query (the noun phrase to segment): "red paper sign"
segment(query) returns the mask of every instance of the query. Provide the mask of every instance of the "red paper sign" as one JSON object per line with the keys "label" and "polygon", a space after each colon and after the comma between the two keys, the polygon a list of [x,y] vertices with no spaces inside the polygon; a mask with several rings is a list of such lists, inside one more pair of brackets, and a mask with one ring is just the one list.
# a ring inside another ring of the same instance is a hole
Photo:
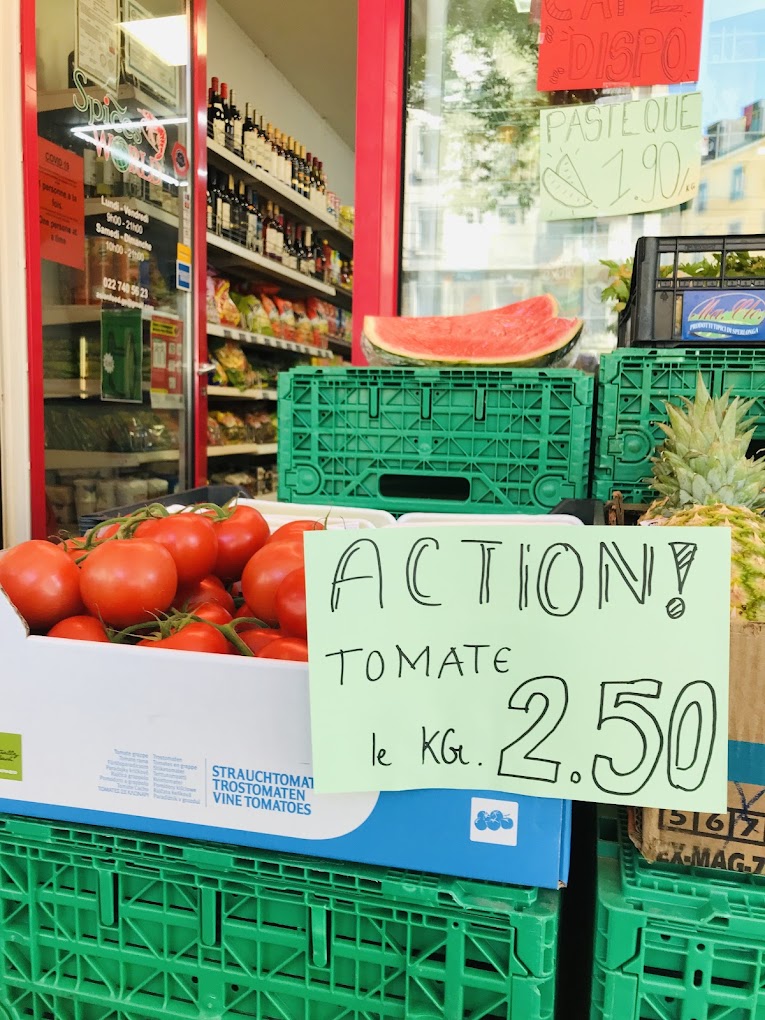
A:
{"label": "red paper sign", "polygon": [[541,91],[579,90],[606,87],[659,85],[698,81],[703,0],[542,0],[538,77],[537,87]]}
{"label": "red paper sign", "polygon": [[183,406],[183,324],[180,320],[153,314],[151,322],[151,365],[150,398],[152,408],[179,408]]}
{"label": "red paper sign", "polygon": [[85,268],[84,178],[82,157],[38,137],[38,165],[41,257],[80,270]]}

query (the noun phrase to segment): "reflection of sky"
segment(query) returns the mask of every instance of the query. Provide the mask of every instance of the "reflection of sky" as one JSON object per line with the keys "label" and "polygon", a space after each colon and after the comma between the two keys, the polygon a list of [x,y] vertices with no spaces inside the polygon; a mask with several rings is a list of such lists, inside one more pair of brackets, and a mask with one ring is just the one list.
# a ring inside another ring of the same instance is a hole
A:
{"label": "reflection of sky", "polygon": [[[744,106],[765,97],[765,0],[705,0],[701,60],[701,78],[699,85],[703,95],[703,124],[707,126],[719,120],[741,117]],[[728,54],[721,56],[719,35],[724,32]],[[734,50],[733,36],[737,42]]]}

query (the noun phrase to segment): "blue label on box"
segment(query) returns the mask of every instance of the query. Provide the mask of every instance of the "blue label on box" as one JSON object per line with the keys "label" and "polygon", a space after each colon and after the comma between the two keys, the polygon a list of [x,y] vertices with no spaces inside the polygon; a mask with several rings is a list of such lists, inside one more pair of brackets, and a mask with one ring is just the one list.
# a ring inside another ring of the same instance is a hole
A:
{"label": "blue label on box", "polygon": [[751,342],[765,340],[765,290],[729,291],[704,290],[685,292],[683,296],[682,335],[683,339],[697,339],[720,340],[737,339]]}

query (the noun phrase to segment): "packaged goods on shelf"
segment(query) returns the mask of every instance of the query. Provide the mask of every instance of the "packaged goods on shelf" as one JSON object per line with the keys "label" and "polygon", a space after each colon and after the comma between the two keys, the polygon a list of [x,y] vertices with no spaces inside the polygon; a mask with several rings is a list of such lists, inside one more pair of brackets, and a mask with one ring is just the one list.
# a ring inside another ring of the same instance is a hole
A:
{"label": "packaged goods on shelf", "polygon": [[212,359],[216,366],[214,377],[214,381],[217,385],[230,386],[243,390],[252,388],[260,384],[259,376],[252,368],[240,344],[228,341],[213,348],[211,352]]}
{"label": "packaged goods on shelf", "polygon": [[208,269],[207,284],[207,321],[236,328],[240,325],[241,315],[230,293],[231,284],[229,280],[215,274],[214,270]]}
{"label": "packaged goods on shelf", "polygon": [[153,411],[139,406],[129,410],[115,409],[114,405],[94,404],[81,402],[74,406],[48,403],[45,407],[45,434],[46,448],[60,450],[132,452],[178,449],[178,417],[171,412]]}
{"label": "packaged goods on shelf", "polygon": [[229,411],[214,410],[208,414],[208,446],[224,446],[228,444],[250,443],[259,444],[273,443],[276,439],[276,415],[266,411],[252,411],[242,416]]}

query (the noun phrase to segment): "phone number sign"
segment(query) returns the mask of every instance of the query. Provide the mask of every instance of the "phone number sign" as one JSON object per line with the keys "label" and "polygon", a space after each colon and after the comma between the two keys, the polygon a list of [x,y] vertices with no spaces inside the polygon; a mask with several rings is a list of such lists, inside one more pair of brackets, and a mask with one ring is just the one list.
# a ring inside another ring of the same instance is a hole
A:
{"label": "phone number sign", "polygon": [[659,527],[610,530],[559,526],[496,526],[484,525],[309,533],[306,542],[313,762],[316,789],[322,792],[460,788],[603,802],[715,812],[726,807],[727,771],[730,539],[729,530]]}

